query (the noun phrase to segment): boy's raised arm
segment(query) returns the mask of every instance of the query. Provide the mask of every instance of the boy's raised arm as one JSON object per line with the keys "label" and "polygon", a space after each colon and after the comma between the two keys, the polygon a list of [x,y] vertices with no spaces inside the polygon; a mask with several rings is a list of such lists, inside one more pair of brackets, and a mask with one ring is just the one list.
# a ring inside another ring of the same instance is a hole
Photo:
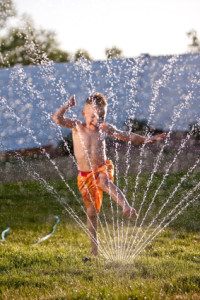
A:
{"label": "boy's raised arm", "polygon": [[53,116],[53,121],[59,125],[60,125],[67,128],[71,128],[71,129],[78,125],[78,124],[82,122],[76,119],[73,119],[64,117],[65,112],[71,107],[75,106],[76,105],[75,96],[76,95],[72,95],[66,103],[59,108]]}
{"label": "boy's raised arm", "polygon": [[155,141],[161,141],[166,135],[166,133],[164,133],[147,138],[137,134],[127,131],[122,131],[118,129],[114,126],[110,124],[105,124],[105,130],[107,134],[121,140],[125,141],[129,141],[135,143],[151,143]]}

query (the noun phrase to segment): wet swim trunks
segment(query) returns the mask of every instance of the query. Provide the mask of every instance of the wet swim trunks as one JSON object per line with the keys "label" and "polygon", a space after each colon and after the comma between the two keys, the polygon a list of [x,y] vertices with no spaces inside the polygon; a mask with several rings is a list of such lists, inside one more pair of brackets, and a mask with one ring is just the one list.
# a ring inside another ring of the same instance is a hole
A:
{"label": "wet swim trunks", "polygon": [[87,209],[91,204],[92,201],[94,205],[98,213],[99,213],[101,207],[102,201],[103,192],[101,188],[99,186],[99,174],[102,173],[107,177],[113,181],[114,181],[114,168],[113,164],[111,160],[107,160],[106,163],[95,170],[91,172],[85,172],[79,171],[79,174],[77,179],[78,183],[78,187],[82,195],[82,197],[86,207]]}

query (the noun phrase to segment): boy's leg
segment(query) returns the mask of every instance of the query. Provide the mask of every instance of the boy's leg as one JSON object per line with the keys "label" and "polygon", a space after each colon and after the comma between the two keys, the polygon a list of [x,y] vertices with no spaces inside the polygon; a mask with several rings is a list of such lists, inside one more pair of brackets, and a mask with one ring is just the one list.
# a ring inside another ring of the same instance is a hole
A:
{"label": "boy's leg", "polygon": [[121,206],[123,210],[123,214],[127,217],[130,218],[137,219],[138,216],[134,208],[130,206],[125,196],[119,188],[108,178],[103,174],[100,173],[99,176],[99,185],[102,190],[111,196],[111,198]]}
{"label": "boy's leg", "polygon": [[88,228],[90,233],[91,239],[91,254],[95,256],[97,256],[98,252],[98,248],[97,233],[98,220],[97,216],[97,212],[93,204],[91,204],[87,209],[87,220]]}

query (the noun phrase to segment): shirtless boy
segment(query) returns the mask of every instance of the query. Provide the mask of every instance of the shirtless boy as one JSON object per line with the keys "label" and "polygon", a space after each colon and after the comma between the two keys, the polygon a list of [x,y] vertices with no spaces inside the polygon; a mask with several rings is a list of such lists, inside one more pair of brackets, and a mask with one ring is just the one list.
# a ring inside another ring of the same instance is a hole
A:
{"label": "shirtless boy", "polygon": [[114,167],[111,161],[106,159],[105,148],[105,137],[108,135],[124,141],[130,141],[134,143],[150,143],[161,140],[165,137],[165,133],[151,137],[148,140],[144,137],[130,132],[118,130],[117,128],[110,124],[104,123],[107,111],[107,102],[105,96],[99,93],[95,93],[86,99],[85,106],[82,112],[85,121],[84,123],[79,120],[64,117],[64,115],[69,108],[75,106],[76,104],[74,95],[70,97],[68,101],[57,110],[53,117],[54,122],[61,126],[72,129],[73,142],[74,146],[74,152],[77,162],[79,170],[78,181],[78,186],[87,210],[87,222],[91,240],[91,254],[96,256],[98,253],[97,230],[97,215],[100,211],[102,200],[102,195],[103,191],[109,194],[113,200],[117,202],[123,209],[123,215],[134,220],[137,218],[137,214],[134,208],[130,206],[122,191],[113,183]]}

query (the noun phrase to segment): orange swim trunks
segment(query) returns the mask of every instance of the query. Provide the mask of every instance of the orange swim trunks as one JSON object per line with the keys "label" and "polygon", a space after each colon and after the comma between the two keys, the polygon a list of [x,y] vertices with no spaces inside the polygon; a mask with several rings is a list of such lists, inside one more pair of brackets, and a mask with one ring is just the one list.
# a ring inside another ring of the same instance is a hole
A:
{"label": "orange swim trunks", "polygon": [[91,204],[92,201],[94,205],[98,213],[99,213],[101,207],[102,201],[103,193],[102,189],[99,186],[99,174],[102,173],[107,177],[113,181],[114,181],[114,168],[113,164],[111,160],[107,160],[106,163],[95,170],[88,173],[89,172],[79,172],[78,178],[77,179],[78,183],[78,187],[79,189],[86,207],[87,209]]}

